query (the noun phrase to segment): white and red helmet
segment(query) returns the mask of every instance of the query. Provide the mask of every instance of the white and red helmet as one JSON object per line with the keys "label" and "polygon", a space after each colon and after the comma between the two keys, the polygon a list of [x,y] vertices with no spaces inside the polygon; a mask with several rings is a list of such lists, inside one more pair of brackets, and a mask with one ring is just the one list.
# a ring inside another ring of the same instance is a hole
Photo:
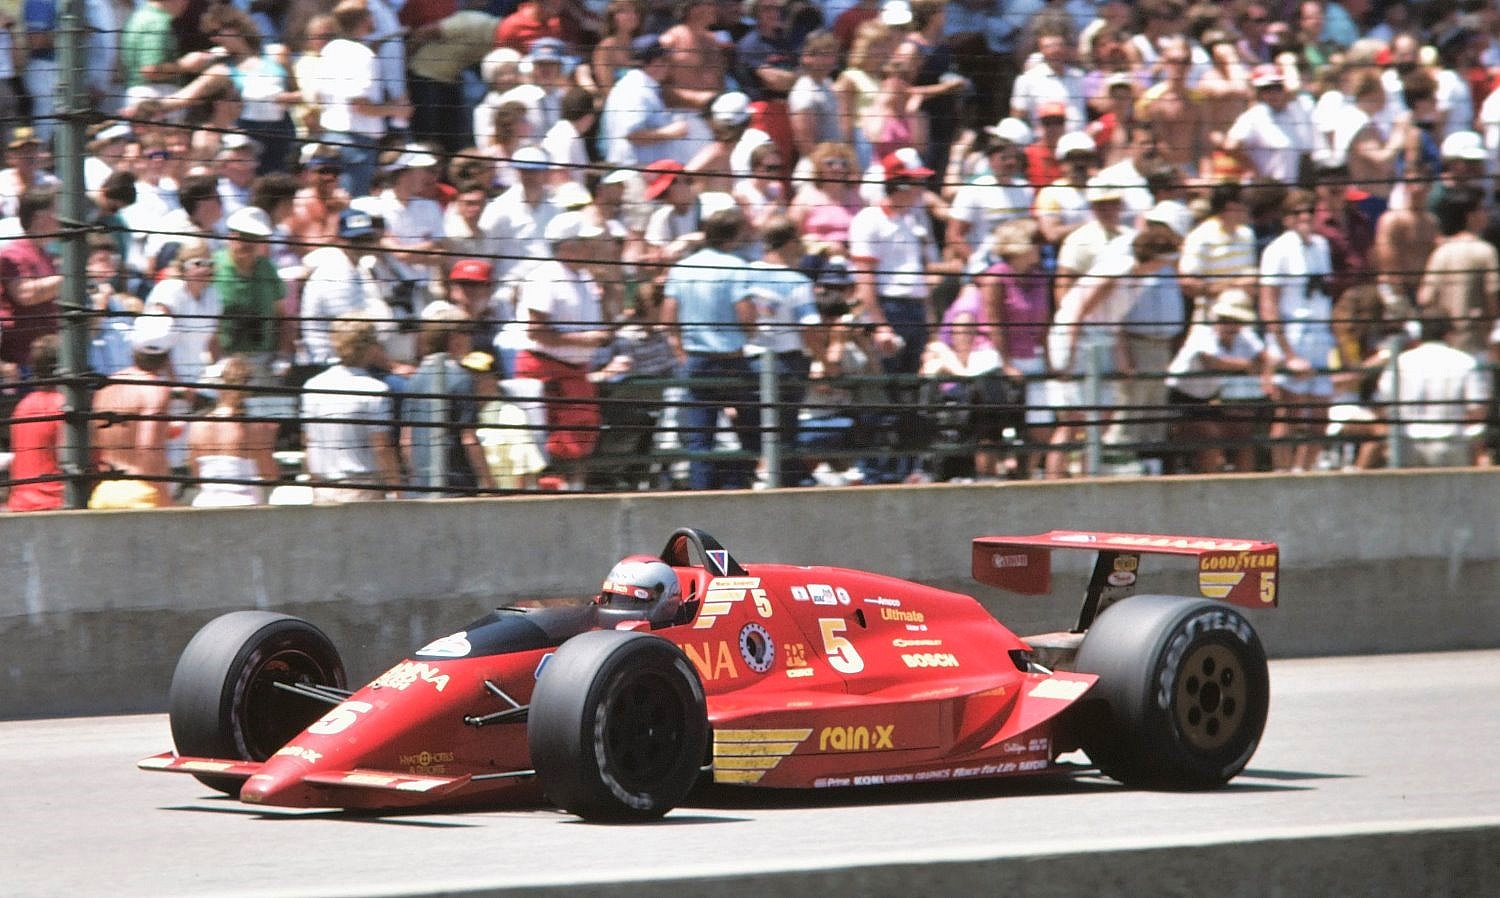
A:
{"label": "white and red helmet", "polygon": [[676,574],[671,567],[654,556],[636,555],[620,560],[611,570],[603,583],[596,603],[622,615],[646,620],[657,626],[667,625],[673,622],[682,604],[681,588]]}

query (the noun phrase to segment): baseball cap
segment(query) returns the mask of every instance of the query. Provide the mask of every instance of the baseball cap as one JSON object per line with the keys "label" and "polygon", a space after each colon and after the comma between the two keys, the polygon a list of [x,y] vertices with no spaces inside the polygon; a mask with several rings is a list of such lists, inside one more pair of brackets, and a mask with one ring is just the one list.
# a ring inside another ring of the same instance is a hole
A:
{"label": "baseball cap", "polygon": [[1239,289],[1229,289],[1220,294],[1218,298],[1210,310],[1210,315],[1213,319],[1248,323],[1256,321],[1257,317],[1255,311],[1251,306],[1248,294]]}
{"label": "baseball cap", "polygon": [[397,171],[406,169],[432,167],[437,165],[436,157],[422,149],[408,146],[393,162],[386,166],[387,171]]}
{"label": "baseball cap", "polygon": [[483,259],[471,258],[464,258],[455,263],[449,274],[448,281],[453,282],[465,282],[488,283],[492,280],[493,270],[491,263]]}
{"label": "baseball cap", "polygon": [[1285,79],[1280,67],[1274,64],[1260,64],[1253,69],[1251,81],[1253,87],[1257,88],[1266,86],[1283,84]]}
{"label": "baseball cap", "polygon": [[1054,152],[1057,159],[1064,159],[1071,153],[1080,152],[1092,154],[1096,152],[1097,148],[1095,141],[1086,133],[1080,131],[1067,133],[1059,139]]}
{"label": "baseball cap", "polygon": [[1446,159],[1461,159],[1477,161],[1485,161],[1488,156],[1481,137],[1476,131],[1457,131],[1444,138],[1440,148],[1441,158]]}
{"label": "baseball cap", "polygon": [[600,184],[622,184],[630,182],[637,175],[634,171],[627,169],[616,169],[611,171],[602,178]]}
{"label": "baseball cap", "polygon": [[539,147],[533,146],[525,146],[517,149],[512,155],[511,162],[513,169],[525,171],[543,171],[551,168],[551,160],[547,153]]}
{"label": "baseball cap", "polygon": [[602,229],[590,221],[582,213],[570,211],[558,214],[548,222],[544,232],[544,239],[552,243],[557,243],[571,240],[588,239],[600,236],[604,233]]}
{"label": "baseball cap", "polygon": [[133,132],[129,125],[124,123],[117,123],[104,128],[95,135],[95,140],[105,142],[124,139],[127,139],[133,136]]}
{"label": "baseball cap", "polygon": [[815,282],[816,286],[828,288],[848,288],[853,287],[855,282],[846,260],[841,257],[835,257],[827,260],[817,273]]}
{"label": "baseball cap", "polygon": [[647,200],[655,200],[667,191],[684,170],[683,164],[675,160],[658,160],[646,166],[646,171],[650,176],[644,195]]}
{"label": "baseball cap", "polygon": [[1113,201],[1117,202],[1123,200],[1123,190],[1117,179],[1111,176],[1106,178],[1096,174],[1088,180],[1085,192],[1087,201],[1091,203],[1109,202]]}
{"label": "baseball cap", "polygon": [[347,208],[340,213],[338,221],[338,237],[345,239],[352,239],[371,236],[379,232],[380,228],[376,223],[375,217],[368,212],[353,208]]}
{"label": "baseball cap", "polygon": [[914,148],[905,147],[887,154],[880,160],[886,181],[901,179],[924,179],[933,175],[934,171],[926,166],[918,152]]}
{"label": "baseball cap", "polygon": [[738,91],[733,91],[722,94],[711,103],[710,112],[713,121],[718,124],[734,126],[747,123],[750,119],[750,101],[747,95]]}
{"label": "baseball cap", "polygon": [[1159,202],[1144,214],[1143,219],[1148,222],[1155,222],[1169,227],[1179,237],[1184,237],[1191,230],[1192,220],[1192,211],[1182,203],[1168,200]]}
{"label": "baseball cap", "polygon": [[1043,100],[1038,103],[1036,109],[1036,116],[1038,121],[1048,118],[1067,117],[1069,110],[1066,102],[1058,100]]}
{"label": "baseball cap", "polygon": [[130,343],[134,351],[149,354],[164,354],[170,351],[175,342],[174,321],[170,315],[158,313],[148,313],[137,316],[133,324],[130,336]]}
{"label": "baseball cap", "polygon": [[539,37],[532,42],[527,58],[532,62],[564,62],[566,45],[560,39],[552,37]]}
{"label": "baseball cap", "polygon": [[33,146],[40,145],[40,141],[37,137],[34,128],[27,126],[13,128],[8,145],[8,149],[18,149],[25,146]]}
{"label": "baseball cap", "polygon": [[232,213],[225,221],[225,228],[229,231],[247,236],[264,238],[272,236],[273,232],[272,224],[267,213],[258,207],[250,206],[245,206]]}
{"label": "baseball cap", "polygon": [[989,134],[997,139],[1019,146],[1026,146],[1033,142],[1034,134],[1031,128],[1022,120],[1012,117],[1008,117],[1001,120],[995,125],[985,129]]}

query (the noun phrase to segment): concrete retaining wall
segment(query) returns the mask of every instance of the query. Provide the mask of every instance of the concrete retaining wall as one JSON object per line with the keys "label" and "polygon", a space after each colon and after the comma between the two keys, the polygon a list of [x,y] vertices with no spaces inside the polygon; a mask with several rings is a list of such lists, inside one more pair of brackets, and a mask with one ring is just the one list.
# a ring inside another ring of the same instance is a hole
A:
{"label": "concrete retaining wall", "polygon": [[[505,599],[586,595],[623,554],[658,551],[672,527],[692,525],[713,533],[741,560],[835,563],[907,577],[975,594],[1021,634],[1065,627],[1075,616],[1090,553],[1058,554],[1058,598],[1019,598],[980,586],[968,579],[969,542],[974,536],[1065,527],[1266,538],[1282,543],[1282,609],[1256,613],[1256,624],[1273,656],[1500,647],[1500,471],[1474,470],[1285,477],[1163,478],[978,486],[858,488],[732,494],[517,498],[326,507],[31,514],[0,517],[0,718],[161,710],[177,654],[196,629],[217,613],[244,608],[276,609],[299,615],[324,628],[340,647],[354,680],[371,675],[435,634],[452,631]],[[1193,593],[1189,566],[1153,559],[1143,581],[1150,591]]]}

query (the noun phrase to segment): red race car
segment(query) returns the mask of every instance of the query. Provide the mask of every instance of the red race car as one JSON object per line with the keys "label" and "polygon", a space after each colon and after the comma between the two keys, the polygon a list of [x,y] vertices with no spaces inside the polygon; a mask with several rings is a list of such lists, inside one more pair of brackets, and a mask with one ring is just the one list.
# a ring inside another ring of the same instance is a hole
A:
{"label": "red race car", "polygon": [[[1078,531],[974,539],[971,566],[978,581],[1029,595],[1049,591],[1053,549],[1093,549],[1098,554],[1077,624],[1071,631],[1020,638],[998,623],[972,597],[886,576],[832,567],[739,563],[706,532],[675,530],[660,556],[632,556],[616,564],[591,604],[499,608],[459,632],[434,640],[357,691],[349,691],[339,654],[323,632],[297,618],[266,612],[236,612],[214,619],[196,634],[179,659],[170,690],[170,723],[176,750],[142,760],[142,768],[186,773],[247,803],[300,808],[403,809],[548,800],[586,819],[615,821],[657,818],[681,802],[705,774],[718,783],[801,789],[1053,773],[1081,768],[1057,758],[1079,748],[1106,774],[1132,785],[1196,789],[1223,784],[1242,770],[1256,748],[1267,716],[1269,690],[1265,652],[1248,619],[1231,605],[1261,608],[1277,604],[1278,551],[1274,542]],[[1143,554],[1189,555],[1197,561],[1200,598],[1134,594]]]}

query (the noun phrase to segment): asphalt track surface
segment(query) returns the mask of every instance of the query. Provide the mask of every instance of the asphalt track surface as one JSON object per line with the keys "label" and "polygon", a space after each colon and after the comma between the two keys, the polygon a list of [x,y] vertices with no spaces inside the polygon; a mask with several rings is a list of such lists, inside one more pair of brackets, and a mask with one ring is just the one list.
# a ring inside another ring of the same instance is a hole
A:
{"label": "asphalt track surface", "polygon": [[[905,864],[915,870],[978,860],[1025,859],[1070,852],[1130,851],[1183,845],[1181,857],[1212,844],[1319,839],[1348,832],[1379,834],[1409,830],[1489,832],[1500,824],[1500,651],[1299,660],[1272,662],[1273,689],[1267,732],[1249,770],[1225,789],[1203,793],[1132,792],[1094,775],[1041,783],[1009,780],[964,785],[845,790],[835,794],[713,790],[696,795],[658,824],[631,827],[587,825],[551,809],[499,810],[451,815],[356,817],[329,812],[267,812],[216,796],[189,777],[137,771],[135,760],[171,747],[164,715],[0,722],[0,758],[5,758],[4,787],[0,787],[0,819],[9,838],[0,839],[0,896],[223,896],[479,895],[687,879],[673,894],[725,891],[693,878],[803,871],[823,878],[822,894],[846,872]],[[865,882],[848,893],[876,892]]]}

